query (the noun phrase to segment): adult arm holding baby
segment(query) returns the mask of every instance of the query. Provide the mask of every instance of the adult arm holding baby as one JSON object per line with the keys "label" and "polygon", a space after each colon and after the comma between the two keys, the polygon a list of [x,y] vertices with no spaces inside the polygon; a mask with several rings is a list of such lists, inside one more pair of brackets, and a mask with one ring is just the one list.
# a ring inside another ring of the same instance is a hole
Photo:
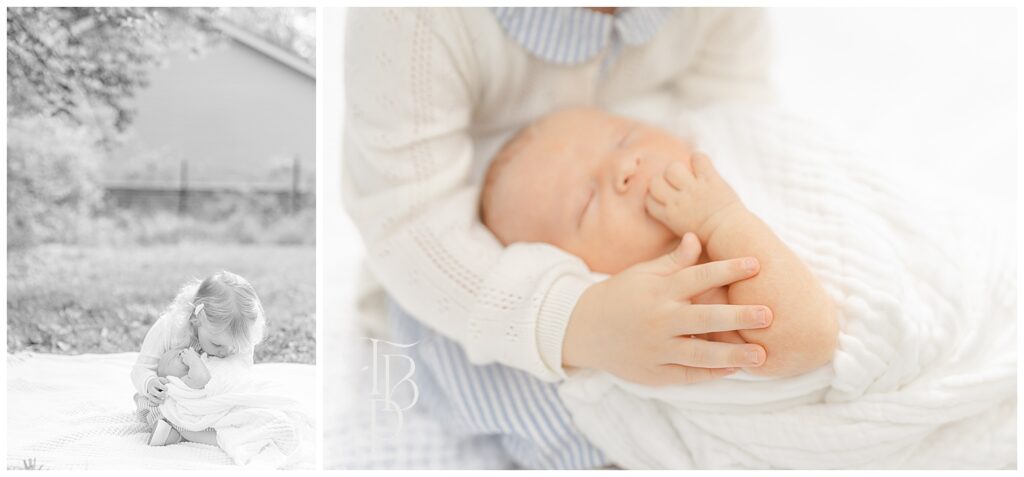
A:
{"label": "adult arm holding baby", "polygon": [[731,187],[719,176],[706,155],[697,152],[691,156],[689,167],[685,161],[673,161],[661,176],[652,179],[645,204],[649,213],[678,234],[695,233],[704,246],[710,260],[723,260],[736,257],[757,257],[762,271],[752,278],[729,285],[728,302],[735,304],[763,304],[769,307],[773,315],[772,325],[764,329],[750,329],[737,331],[744,341],[763,345],[767,351],[767,358],[761,367],[747,369],[754,374],[768,376],[791,376],[812,370],[830,361],[836,346],[838,328],[835,307],[817,279],[793,251],[783,243],[767,224],[745,207]]}

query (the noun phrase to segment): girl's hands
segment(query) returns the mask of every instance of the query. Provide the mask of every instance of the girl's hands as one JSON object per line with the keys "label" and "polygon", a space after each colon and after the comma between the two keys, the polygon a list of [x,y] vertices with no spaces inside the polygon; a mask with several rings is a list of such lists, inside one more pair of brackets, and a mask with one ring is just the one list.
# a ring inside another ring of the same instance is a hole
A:
{"label": "girl's hands", "polygon": [[161,404],[166,398],[166,386],[168,382],[168,379],[164,377],[157,377],[148,381],[146,397],[152,404],[157,405]]}
{"label": "girl's hands", "polygon": [[602,282],[593,285],[584,292],[570,317],[563,345],[563,366],[602,369],[625,380],[647,385],[687,384],[716,379],[737,371],[739,367],[758,366],[764,362],[767,353],[761,345],[711,342],[688,336],[718,331],[765,328],[771,323],[771,312],[764,306],[730,305],[694,305],[690,299],[711,289],[751,277],[760,270],[755,258],[742,258],[695,265],[702,247],[694,234],[687,232],[674,252],[654,260],[636,265]]}

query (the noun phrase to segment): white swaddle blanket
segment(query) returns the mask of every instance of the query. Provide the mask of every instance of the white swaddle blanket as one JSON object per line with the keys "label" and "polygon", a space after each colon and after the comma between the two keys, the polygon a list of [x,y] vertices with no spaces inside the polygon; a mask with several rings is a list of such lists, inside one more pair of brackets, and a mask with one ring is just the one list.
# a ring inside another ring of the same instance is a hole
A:
{"label": "white swaddle blanket", "polygon": [[169,377],[167,398],[160,408],[163,416],[171,422],[187,430],[200,431],[212,428],[216,430],[218,446],[238,465],[278,468],[286,466],[310,453],[313,440],[312,420],[298,401],[274,392],[275,384],[253,378],[249,365],[239,360],[210,357],[204,360],[210,370],[211,380],[203,389],[193,389],[176,377]]}
{"label": "white swaddle blanket", "polygon": [[927,171],[916,171],[904,187],[883,178],[903,175],[889,170],[884,158],[862,156],[816,132],[812,124],[781,112],[749,111],[726,107],[692,113],[683,123],[749,208],[763,218],[819,277],[840,310],[841,334],[833,363],[804,375],[782,379],[757,378],[742,372],[733,377],[699,385],[653,388],[627,383],[602,372],[575,373],[559,389],[580,430],[616,464],[629,468],[1003,468],[1016,466],[1016,255],[1012,205],[977,204],[966,183],[947,199],[920,197],[914,182],[930,177]]}

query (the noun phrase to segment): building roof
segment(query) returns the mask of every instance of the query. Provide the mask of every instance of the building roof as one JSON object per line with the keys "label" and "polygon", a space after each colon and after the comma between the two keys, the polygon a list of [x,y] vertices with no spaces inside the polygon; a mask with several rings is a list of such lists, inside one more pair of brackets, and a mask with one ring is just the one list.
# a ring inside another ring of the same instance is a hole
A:
{"label": "building roof", "polygon": [[232,39],[264,55],[285,65],[310,78],[315,80],[315,68],[297,55],[239,27],[222,20],[214,21],[214,27]]}

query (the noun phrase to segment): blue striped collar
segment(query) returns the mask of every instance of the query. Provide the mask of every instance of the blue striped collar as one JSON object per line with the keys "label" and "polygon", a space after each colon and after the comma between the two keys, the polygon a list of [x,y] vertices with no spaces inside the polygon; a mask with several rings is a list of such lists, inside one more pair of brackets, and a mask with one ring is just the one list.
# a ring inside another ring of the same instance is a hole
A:
{"label": "blue striped collar", "polygon": [[623,44],[634,46],[644,44],[653,38],[664,20],[672,11],[668,8],[620,8],[615,15],[607,15],[579,7],[496,7],[492,10],[498,22],[510,37],[531,54],[544,61],[557,64],[572,65],[586,62],[610,45],[615,53]]}

